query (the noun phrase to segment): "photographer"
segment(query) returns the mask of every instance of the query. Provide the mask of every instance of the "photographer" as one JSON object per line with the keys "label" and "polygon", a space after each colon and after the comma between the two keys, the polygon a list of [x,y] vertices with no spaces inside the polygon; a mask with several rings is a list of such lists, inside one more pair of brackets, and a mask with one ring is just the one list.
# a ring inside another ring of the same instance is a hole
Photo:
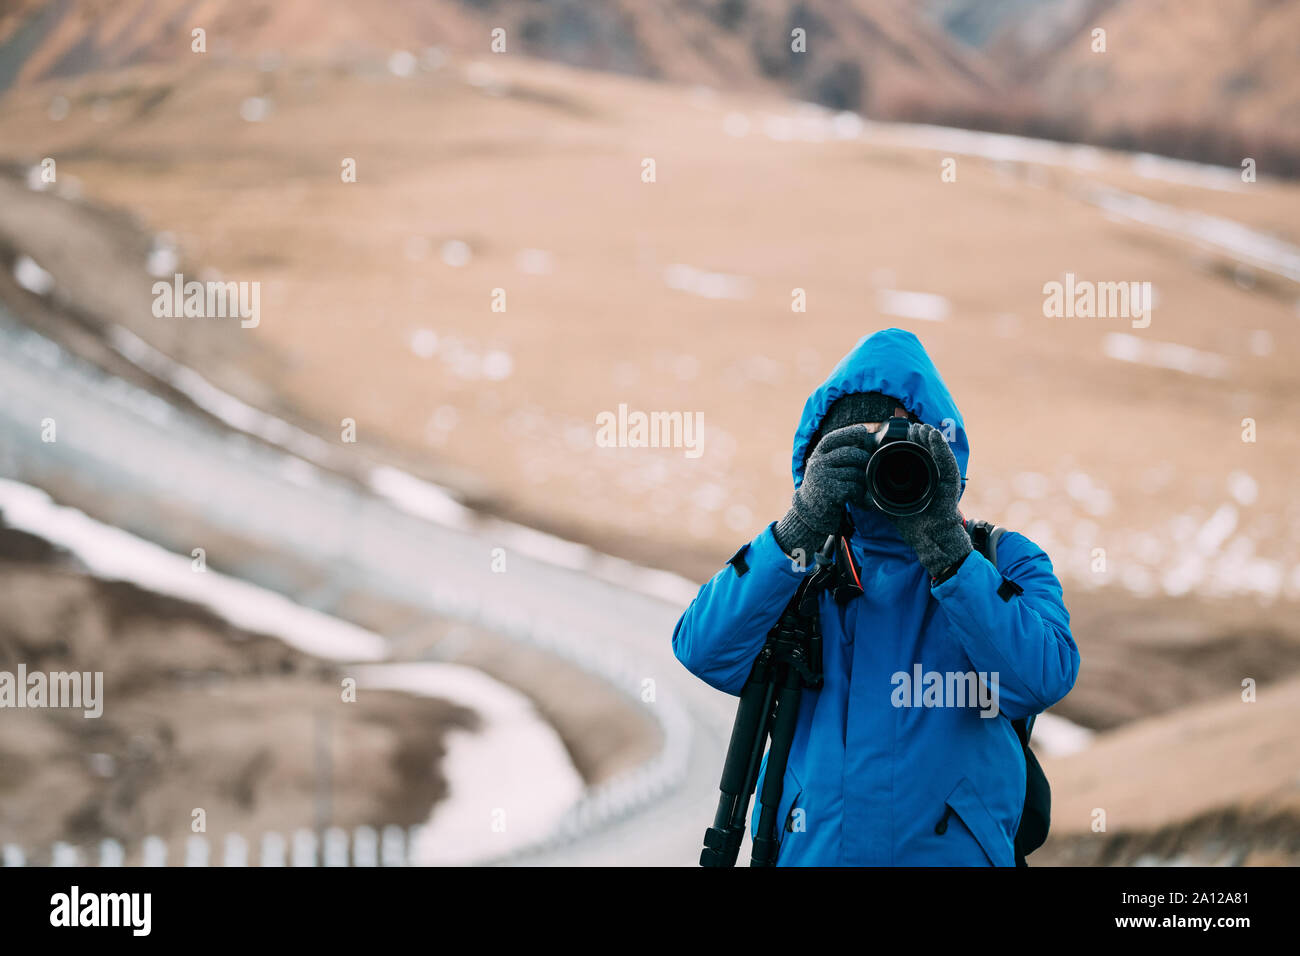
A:
{"label": "photographer", "polygon": [[[960,413],[928,355],[914,334],[892,328],[863,338],[807,401],[794,439],[794,503],[783,519],[768,526],[703,587],[674,628],[673,652],[691,672],[719,690],[738,695],[767,636],[830,534],[846,536],[864,593],[843,604],[822,593],[818,605],[823,644],[824,685],[804,693],[783,784],[778,865],[1015,865],[1015,840],[1026,798],[1026,752],[1012,722],[1037,714],[1061,700],[1074,684],[1080,664],[1060,586],[1046,553],[1022,535],[1007,531],[997,545],[997,568],[975,550],[958,508],[970,448]],[[901,516],[881,510],[868,490],[867,473],[880,428],[891,418],[905,418],[906,441],[927,449],[935,467],[932,495],[920,513]],[[976,675],[983,700],[993,693],[993,709],[949,695],[968,675]],[[914,675],[938,675],[921,687],[902,687]]]}

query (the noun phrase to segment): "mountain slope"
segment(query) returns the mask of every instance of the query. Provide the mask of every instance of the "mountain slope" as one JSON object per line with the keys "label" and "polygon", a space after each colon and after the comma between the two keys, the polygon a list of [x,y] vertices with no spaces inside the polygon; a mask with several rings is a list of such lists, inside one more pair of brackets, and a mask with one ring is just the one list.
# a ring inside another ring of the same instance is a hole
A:
{"label": "mountain slope", "polygon": [[[1300,175],[1300,68],[1300,4],[1285,0],[929,0],[925,10],[955,38],[985,54],[1015,91],[1014,97],[973,114],[954,107],[930,116],[940,121],[1142,150],[1238,166],[1246,156],[1256,159],[1260,170],[1279,175]],[[1106,30],[1106,52],[1093,50],[1093,30]]]}
{"label": "mountain slope", "polygon": [[[597,5],[574,0],[477,2],[398,0],[364,7],[344,0],[127,0],[109,5],[88,0],[55,0],[45,4],[23,3],[0,19],[0,88],[147,61],[191,58],[191,30],[205,28],[209,54],[247,59],[273,52],[294,56],[354,57],[439,46],[458,52],[490,52],[491,30],[506,30],[506,50],[585,67],[710,86],[781,91],[835,107],[893,114],[917,99],[971,104],[999,89],[996,75],[976,53],[965,51],[902,0],[662,0],[617,0]],[[794,29],[806,31],[806,52],[791,51]]]}

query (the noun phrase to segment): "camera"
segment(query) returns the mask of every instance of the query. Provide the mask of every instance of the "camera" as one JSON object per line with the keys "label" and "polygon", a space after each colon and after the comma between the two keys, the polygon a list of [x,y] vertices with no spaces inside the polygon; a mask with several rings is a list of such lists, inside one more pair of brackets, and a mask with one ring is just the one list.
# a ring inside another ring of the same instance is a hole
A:
{"label": "camera", "polygon": [[884,513],[898,517],[914,515],[926,510],[938,487],[938,466],[928,448],[907,438],[910,423],[907,418],[891,418],[873,437],[874,443],[866,470],[867,490],[872,501]]}

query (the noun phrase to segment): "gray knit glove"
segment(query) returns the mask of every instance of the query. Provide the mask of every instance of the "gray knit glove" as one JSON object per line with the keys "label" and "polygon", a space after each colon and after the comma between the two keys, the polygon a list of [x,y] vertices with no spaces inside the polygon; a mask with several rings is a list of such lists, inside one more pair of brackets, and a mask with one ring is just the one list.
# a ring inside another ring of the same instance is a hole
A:
{"label": "gray knit glove", "polygon": [[813,555],[823,546],[827,537],[839,530],[845,506],[849,501],[860,501],[865,490],[865,469],[870,456],[871,436],[862,424],[853,424],[828,432],[819,442],[806,461],[804,479],[794,495],[791,509],[774,529],[776,540],[786,554],[797,557],[796,550],[801,550],[803,558],[810,564]]}
{"label": "gray knit glove", "polygon": [[907,440],[923,445],[929,449],[938,467],[939,479],[938,489],[927,508],[919,514],[905,517],[887,516],[895,525],[904,539],[916,552],[921,563],[932,577],[939,577],[941,573],[962,561],[972,549],[971,540],[964,528],[957,507],[960,491],[960,471],[955,455],[939,430],[927,424],[914,423],[908,427]]}

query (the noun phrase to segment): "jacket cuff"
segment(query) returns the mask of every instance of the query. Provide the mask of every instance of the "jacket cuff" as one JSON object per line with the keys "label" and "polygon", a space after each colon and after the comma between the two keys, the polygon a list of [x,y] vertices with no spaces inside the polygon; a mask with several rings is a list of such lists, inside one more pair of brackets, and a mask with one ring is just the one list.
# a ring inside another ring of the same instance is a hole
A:
{"label": "jacket cuff", "polygon": [[785,555],[787,561],[794,561],[794,550],[802,550],[804,565],[810,565],[814,563],[816,553],[824,542],[827,536],[811,528],[792,507],[781,520],[769,526],[778,549]]}
{"label": "jacket cuff", "polygon": [[[748,545],[737,553],[750,568],[770,573],[776,571],[792,579],[800,579],[815,565],[816,550],[808,550],[803,558],[802,567],[798,566],[795,557],[785,552],[778,541],[776,534],[778,523],[773,521]],[[798,547],[797,543],[791,547]]]}
{"label": "jacket cuff", "polygon": [[962,559],[955,571],[943,580],[933,579],[932,594],[941,601],[955,597],[973,587],[987,586],[990,591],[995,591],[1002,578],[993,565],[977,552],[972,551]]}
{"label": "jacket cuff", "polygon": [[955,576],[972,552],[967,553],[934,576],[932,578],[931,584],[932,588],[940,585]]}

